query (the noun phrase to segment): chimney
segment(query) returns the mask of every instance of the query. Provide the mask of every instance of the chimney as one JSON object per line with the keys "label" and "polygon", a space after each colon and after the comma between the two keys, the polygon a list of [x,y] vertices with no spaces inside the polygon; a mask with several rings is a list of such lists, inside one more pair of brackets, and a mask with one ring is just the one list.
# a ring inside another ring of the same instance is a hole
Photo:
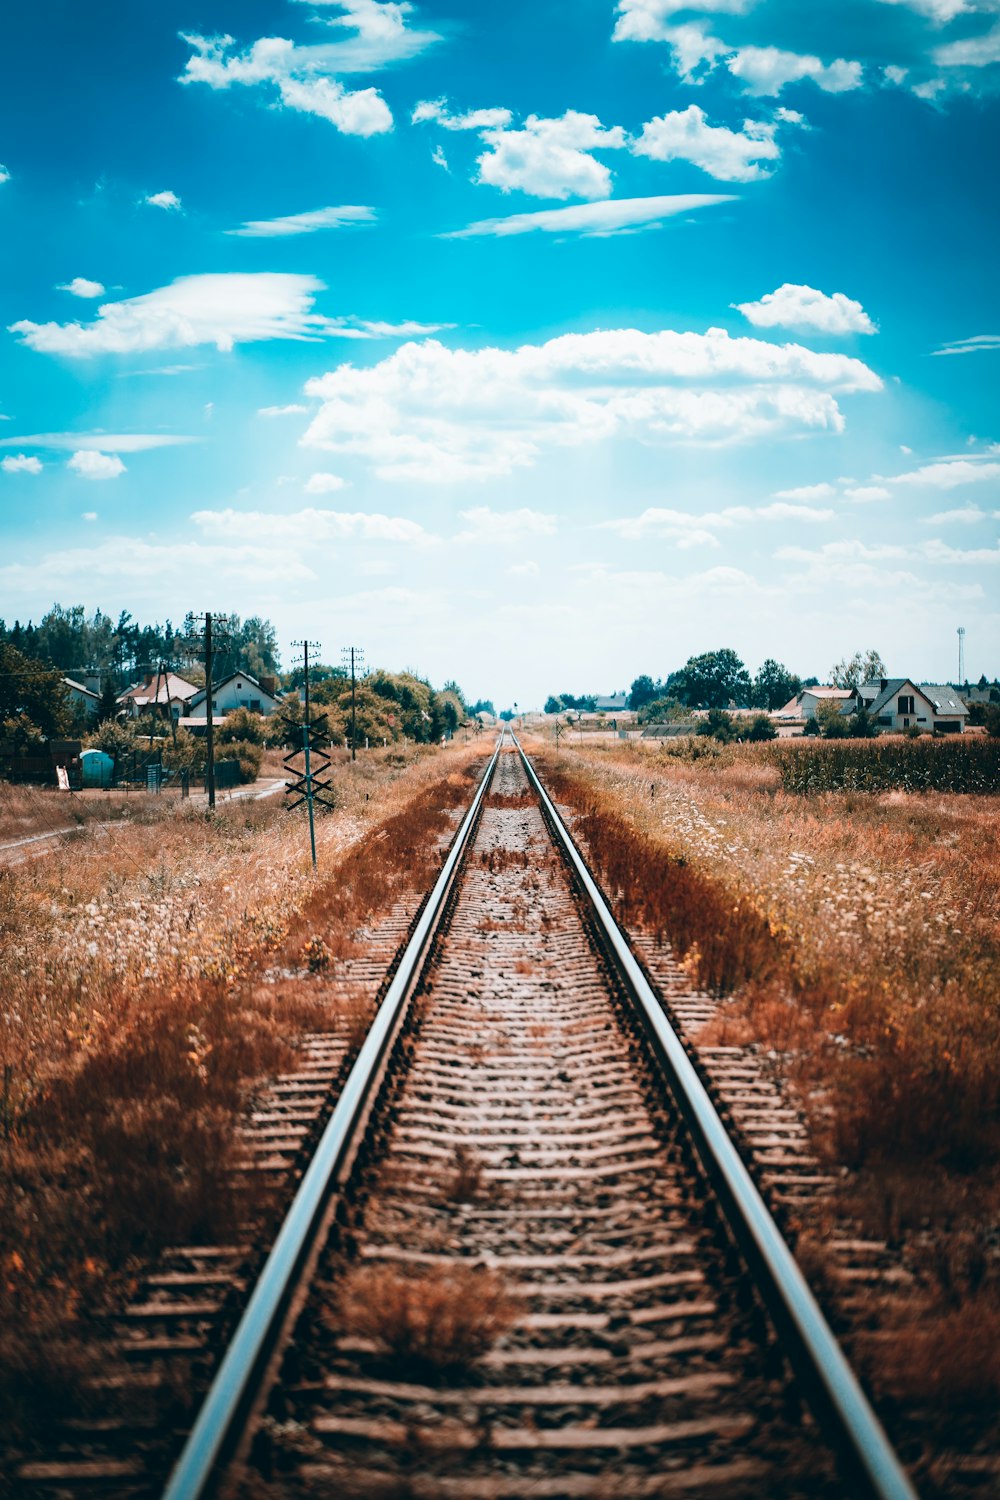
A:
{"label": "chimney", "polygon": [[888,686],[888,679],[882,678],[880,680],[880,686],[882,693],[886,690]]}

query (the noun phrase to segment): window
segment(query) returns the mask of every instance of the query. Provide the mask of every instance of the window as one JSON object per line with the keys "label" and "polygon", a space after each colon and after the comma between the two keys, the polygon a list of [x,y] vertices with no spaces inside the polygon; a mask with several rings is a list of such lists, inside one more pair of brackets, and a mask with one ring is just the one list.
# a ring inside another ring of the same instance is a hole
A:
{"label": "window", "polygon": [[915,712],[914,695],[900,695],[898,702],[898,713],[901,715],[911,715]]}

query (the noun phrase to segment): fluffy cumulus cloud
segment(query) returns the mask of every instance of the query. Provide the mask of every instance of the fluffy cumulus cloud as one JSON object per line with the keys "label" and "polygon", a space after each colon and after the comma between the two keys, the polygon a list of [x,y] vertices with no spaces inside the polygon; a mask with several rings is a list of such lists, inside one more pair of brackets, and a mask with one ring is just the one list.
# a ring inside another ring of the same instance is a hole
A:
{"label": "fluffy cumulus cloud", "polygon": [[452,131],[473,131],[487,148],[477,159],[476,181],[505,191],[518,190],[536,197],[602,199],[611,196],[612,176],[608,166],[592,154],[596,150],[617,150],[626,147],[629,138],[620,126],[605,128],[597,116],[568,109],[559,119],[529,115],[521,127],[514,128],[512,112],[503,108],[478,109],[459,114],[452,114],[445,99],[419,102],[411,116],[415,123],[433,123]]}
{"label": "fluffy cumulus cloud", "polygon": [[780,158],[780,149],[775,139],[777,127],[774,123],[747,120],[740,131],[709,124],[705,114],[696,104],[647,122],[631,148],[635,153],[659,161],[686,160],[722,181],[752,181],[768,175],[770,168]]}
{"label": "fluffy cumulus cloud", "polygon": [[420,524],[406,518],[375,513],[335,511],[307,508],[291,513],[245,511],[228,508],[221,510],[204,510],[193,513],[191,520],[202,534],[212,539],[240,541],[256,546],[289,544],[302,545],[356,540],[381,542],[426,543],[432,539]]}
{"label": "fluffy cumulus cloud", "polygon": [[826,92],[840,93],[860,88],[862,81],[862,65],[858,62],[838,58],[825,65],[819,57],[788,52],[772,46],[762,47],[748,46],[737,51],[726,63],[730,72],[743,83],[748,93],[775,96],[789,84],[809,79]]}
{"label": "fluffy cumulus cloud", "polygon": [[587,237],[601,237],[659,227],[666,219],[707,207],[735,201],[732,194],[687,194],[624,199],[611,199],[555,209],[542,210],[480,220],[458,230],[446,233],[443,238],[463,238],[479,236],[504,237],[536,232]]}
{"label": "fluffy cumulus cloud", "polygon": [[102,283],[81,277],[76,277],[68,283],[61,285],[57,288],[79,298],[86,299],[92,299],[103,295],[106,289]]}
{"label": "fluffy cumulus cloud", "polygon": [[376,221],[375,211],[370,207],[359,205],[346,205],[338,207],[330,207],[264,220],[246,220],[240,227],[226,231],[230,235],[243,237],[286,238],[325,230],[370,225]]}
{"label": "fluffy cumulus cloud", "polygon": [[76,357],[109,353],[122,353],[213,344],[222,352],[239,343],[278,339],[307,340],[331,336],[362,338],[394,336],[408,337],[441,327],[410,322],[394,325],[350,318],[332,319],[312,311],[316,293],[324,289],[322,282],[309,275],[263,272],[199,275],[181,278],[167,286],[133,298],[102,305],[92,323],[38,324],[24,319],[10,327],[27,345],[37,351]]}
{"label": "fluffy cumulus cloud", "polygon": [[775,492],[775,498],[779,500],[808,501],[831,498],[836,492],[833,486],[826,481],[814,484],[785,489]]}
{"label": "fluffy cumulus cloud", "polygon": [[0,164],[0,186],[10,180],[10,174],[6,167]]}
{"label": "fluffy cumulus cloud", "polygon": [[845,424],[835,394],[879,391],[882,382],[864,362],[841,355],[818,353],[796,344],[778,345],[711,329],[706,334],[620,329],[568,335],[516,349],[451,350],[434,340],[408,344],[367,370],[347,364],[307,383],[305,394],[323,403],[302,438],[304,445],[365,457],[381,478],[429,482],[487,479],[533,464],[543,449],[624,437],[648,443],[691,441],[715,443],[787,433],[839,432]]}
{"label": "fluffy cumulus cloud", "polygon": [[6,473],[24,473],[34,475],[41,473],[43,466],[40,460],[34,455],[17,454],[5,456],[0,462],[0,470]]}
{"label": "fluffy cumulus cloud", "polygon": [[186,84],[203,84],[217,91],[235,86],[260,87],[287,108],[323,118],[344,134],[368,137],[392,130],[392,113],[377,88],[348,89],[340,80],[341,76],[375,71],[416,56],[439,38],[436,33],[420,30],[407,23],[414,7],[403,3],[381,3],[377,0],[345,0],[335,6],[316,0],[317,5],[340,14],[322,16],[337,40],[302,46],[282,37],[262,37],[240,52],[231,36],[184,36],[192,49],[180,81]]}
{"label": "fluffy cumulus cloud", "polygon": [[786,283],[757,301],[733,305],[756,327],[811,328],[827,334],[876,333],[876,327],[860,303],[839,292],[829,295],[808,286]]}
{"label": "fluffy cumulus cloud", "polygon": [[169,212],[177,212],[181,210],[181,201],[177,194],[170,190],[164,190],[146,196],[143,201],[147,205],[156,207]]}
{"label": "fluffy cumulus cloud", "polygon": [[609,197],[612,187],[611,170],[591,153],[596,149],[620,149],[626,145],[626,133],[619,127],[604,128],[596,116],[569,110],[557,120],[529,116],[520,130],[496,125],[480,132],[488,148],[478,159],[478,181],[508,192],[516,188],[533,196],[562,199],[574,196],[593,200]]}
{"label": "fluffy cumulus cloud", "polygon": [[95,481],[114,479],[126,471],[126,466],[118,455],[91,449],[83,449],[73,453],[66,466],[84,479]]}
{"label": "fluffy cumulus cloud", "polygon": [[343,477],[332,473],[320,471],[312,474],[306,482],[304,486],[306,493],[313,494],[331,493],[343,489],[347,482]]}
{"label": "fluffy cumulus cloud", "polygon": [[671,21],[677,12],[692,10],[708,13],[721,13],[740,14],[750,9],[756,0],[699,0],[693,4],[684,4],[677,0],[619,0],[616,9],[618,18],[614,30],[614,39],[620,41],[652,41],[667,40],[671,27]]}

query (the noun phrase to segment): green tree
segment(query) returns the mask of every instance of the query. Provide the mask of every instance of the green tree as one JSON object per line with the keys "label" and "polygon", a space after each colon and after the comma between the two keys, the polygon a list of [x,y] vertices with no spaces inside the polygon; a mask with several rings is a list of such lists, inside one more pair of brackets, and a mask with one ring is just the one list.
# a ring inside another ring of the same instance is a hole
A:
{"label": "green tree", "polygon": [[680,671],[671,675],[667,684],[669,691],[690,707],[723,708],[732,703],[741,706],[745,704],[751,692],[751,681],[745,665],[733,649],[725,648],[690,658]]}
{"label": "green tree", "polygon": [[43,737],[57,736],[65,732],[70,720],[67,693],[62,673],[25,654],[7,642],[0,646],[0,726],[11,723],[13,730],[2,729],[4,735],[16,738],[28,732],[28,726],[33,726]]}
{"label": "green tree", "polygon": [[629,694],[628,707],[638,712],[657,697],[658,685],[648,674],[639,675],[632,683]]}
{"label": "green tree", "polygon": [[799,692],[801,685],[800,679],[783,664],[773,659],[766,659],[754,677],[752,697],[754,706],[770,711],[780,708]]}
{"label": "green tree", "polygon": [[266,729],[264,717],[241,706],[226,715],[223,724],[218,728],[217,735],[218,742],[223,745],[240,742],[244,742],[262,746],[266,743]]}
{"label": "green tree", "polygon": [[833,686],[856,691],[859,686],[866,682],[879,680],[887,676],[886,665],[877,650],[871,649],[865,652],[857,651],[854,655],[835,664],[830,670],[830,681]]}
{"label": "green tree", "polygon": [[733,716],[719,708],[710,708],[706,718],[699,723],[697,734],[701,736],[708,736],[724,743],[729,742],[737,738],[737,727]]}

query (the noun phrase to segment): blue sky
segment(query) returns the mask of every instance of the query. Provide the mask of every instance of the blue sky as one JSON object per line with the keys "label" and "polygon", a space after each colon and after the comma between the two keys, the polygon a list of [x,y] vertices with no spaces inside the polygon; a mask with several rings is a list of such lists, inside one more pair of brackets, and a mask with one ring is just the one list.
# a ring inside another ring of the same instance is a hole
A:
{"label": "blue sky", "polygon": [[968,672],[1000,670],[1000,486],[997,148],[1000,83],[1000,0],[709,0],[685,8],[665,0],[395,4],[369,0],[202,0],[82,5],[8,10],[0,127],[0,616],[36,619],[54,600],[179,621],[187,609],[270,615],[284,644],[308,634],[333,658],[347,640],[365,645],[369,661],[459,680],[471,695],[532,704],[551,691],[611,691],[642,671],[663,675],[695,651],[733,645],[753,668],[771,654],[805,675],[872,644],[894,672],[941,680],[956,672],[956,626],[965,625]]}

